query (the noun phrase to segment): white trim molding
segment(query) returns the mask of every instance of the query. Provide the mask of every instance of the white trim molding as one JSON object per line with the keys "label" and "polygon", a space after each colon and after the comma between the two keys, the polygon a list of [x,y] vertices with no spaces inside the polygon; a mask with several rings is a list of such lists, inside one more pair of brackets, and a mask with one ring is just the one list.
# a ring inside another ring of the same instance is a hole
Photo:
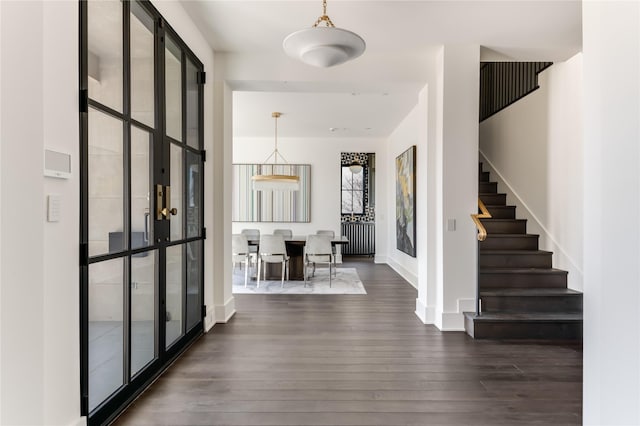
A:
{"label": "white trim molding", "polygon": [[410,284],[416,289],[418,289],[418,277],[414,274],[401,265],[392,258],[387,258],[387,264],[395,271],[400,275]]}
{"label": "white trim molding", "polygon": [[223,305],[215,305],[215,323],[227,323],[236,312],[235,307],[235,299],[232,295]]}
{"label": "white trim molding", "polygon": [[436,327],[441,331],[465,331],[464,324],[464,317],[463,312],[468,311],[475,311],[475,299],[465,299],[457,299],[457,312],[450,312],[436,311],[435,322]]}
{"label": "white trim molding", "polygon": [[431,306],[425,306],[419,298],[416,298],[416,308],[415,313],[422,322],[424,324],[435,324],[435,318],[436,312],[435,307]]}

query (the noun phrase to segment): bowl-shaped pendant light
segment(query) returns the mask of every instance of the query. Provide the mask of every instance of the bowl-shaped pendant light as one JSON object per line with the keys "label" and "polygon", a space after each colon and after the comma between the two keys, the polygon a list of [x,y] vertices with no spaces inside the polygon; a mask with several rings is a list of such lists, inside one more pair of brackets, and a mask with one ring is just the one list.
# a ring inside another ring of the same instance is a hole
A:
{"label": "bowl-shaped pendant light", "polygon": [[[313,27],[297,31],[286,37],[283,42],[283,48],[288,55],[310,65],[318,67],[329,67],[341,64],[358,57],[365,51],[366,43],[360,36],[350,31],[336,27],[326,13],[326,0],[323,0],[323,15],[319,17]],[[325,21],[326,27],[317,26]]]}

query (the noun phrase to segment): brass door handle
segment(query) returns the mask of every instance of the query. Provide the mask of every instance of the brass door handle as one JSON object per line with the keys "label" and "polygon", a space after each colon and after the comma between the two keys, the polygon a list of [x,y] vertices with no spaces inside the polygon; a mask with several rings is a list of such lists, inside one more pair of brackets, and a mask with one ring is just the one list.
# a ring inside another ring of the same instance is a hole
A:
{"label": "brass door handle", "polygon": [[177,208],[173,208],[169,209],[166,207],[161,210],[161,214],[166,218],[168,218],[170,214],[176,216],[178,211]]}
{"label": "brass door handle", "polygon": [[177,215],[178,211],[177,208],[170,208],[171,195],[170,186],[163,187],[162,185],[156,185],[156,220],[169,220],[171,215]]}

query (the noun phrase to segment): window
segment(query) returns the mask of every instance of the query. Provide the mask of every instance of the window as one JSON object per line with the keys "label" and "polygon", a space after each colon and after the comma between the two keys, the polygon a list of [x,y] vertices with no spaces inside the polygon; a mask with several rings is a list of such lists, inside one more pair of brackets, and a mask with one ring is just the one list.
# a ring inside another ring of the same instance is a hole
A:
{"label": "window", "polygon": [[348,166],[342,166],[341,193],[341,214],[356,214],[360,215],[364,214],[364,193],[365,189],[364,180],[364,169],[358,173],[353,173]]}

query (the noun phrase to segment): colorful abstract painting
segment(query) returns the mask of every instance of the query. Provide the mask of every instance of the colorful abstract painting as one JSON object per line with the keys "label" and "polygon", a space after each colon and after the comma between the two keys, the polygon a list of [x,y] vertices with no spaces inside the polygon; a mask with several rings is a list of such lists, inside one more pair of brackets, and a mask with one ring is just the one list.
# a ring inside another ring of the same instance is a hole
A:
{"label": "colorful abstract painting", "polygon": [[415,212],[415,169],[416,147],[412,146],[396,158],[396,233],[397,249],[413,257],[416,257],[416,235]]}

